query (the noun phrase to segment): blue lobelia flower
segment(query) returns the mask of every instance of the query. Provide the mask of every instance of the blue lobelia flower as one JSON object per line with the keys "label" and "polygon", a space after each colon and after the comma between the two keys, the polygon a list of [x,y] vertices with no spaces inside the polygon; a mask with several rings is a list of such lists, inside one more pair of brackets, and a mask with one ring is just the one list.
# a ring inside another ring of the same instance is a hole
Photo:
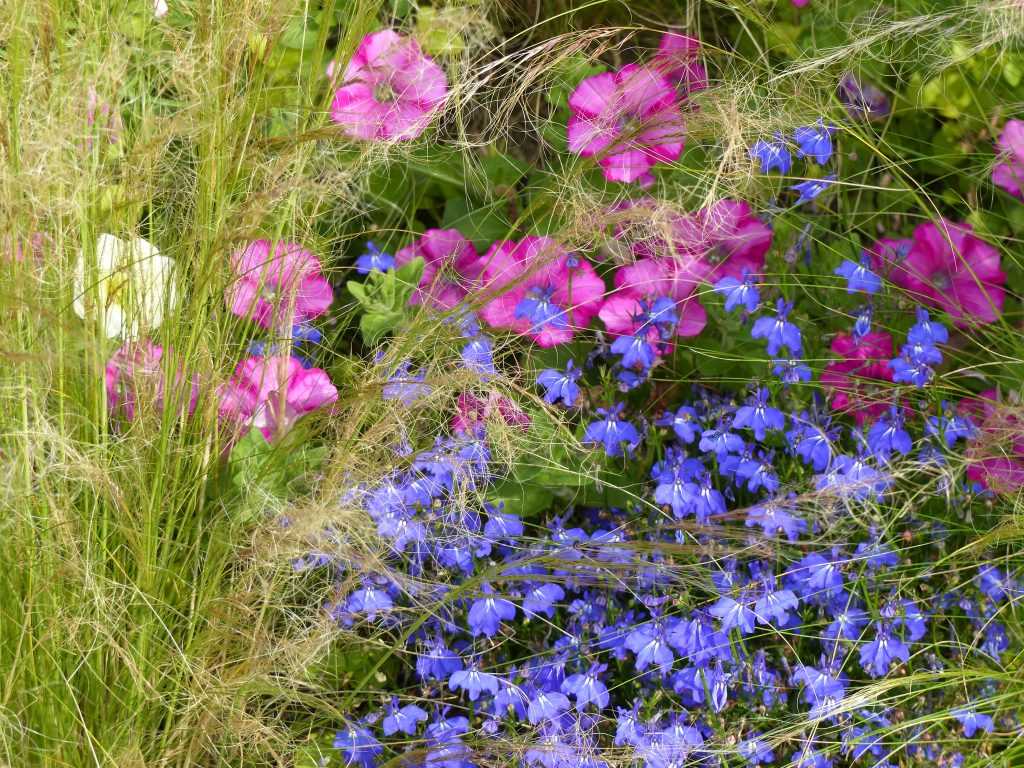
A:
{"label": "blue lobelia flower", "polygon": [[621,457],[626,453],[630,456],[641,441],[640,433],[632,423],[619,419],[624,406],[622,402],[609,409],[598,409],[597,413],[603,419],[590,423],[585,429],[584,442],[602,444],[606,454],[610,457]]}
{"label": "blue lobelia flower", "polygon": [[522,607],[525,614],[534,616],[543,614],[550,618],[554,615],[554,605],[565,597],[565,592],[558,584],[550,583],[540,583],[532,585],[526,589],[523,596]]}
{"label": "blue lobelia flower", "polygon": [[333,742],[333,747],[341,752],[345,759],[345,764],[349,766],[356,765],[366,768],[375,768],[377,756],[383,751],[382,745],[368,728],[358,725],[352,724],[347,727],[336,732]]}
{"label": "blue lobelia flower", "polygon": [[742,740],[737,746],[737,752],[746,762],[746,764],[752,768],[766,764],[774,763],[775,758],[774,754],[769,744],[761,738],[759,733],[753,732],[747,738]]}
{"label": "blue lobelia flower", "polygon": [[783,137],[780,133],[776,133],[772,142],[761,139],[757,140],[749,151],[749,157],[760,162],[761,172],[766,174],[774,169],[785,175],[790,172],[792,161],[792,157]]}
{"label": "blue lobelia flower", "polygon": [[648,339],[646,330],[642,330],[634,335],[624,335],[615,339],[610,348],[611,352],[621,356],[621,363],[624,368],[646,370],[654,364],[656,357],[656,351]]}
{"label": "blue lobelia flower", "polygon": [[798,205],[812,201],[833,184],[836,178],[835,174],[831,174],[821,179],[810,179],[789,187],[790,189],[799,193],[799,196],[796,202]]}
{"label": "blue lobelia flower", "polygon": [[814,750],[810,743],[804,743],[798,751],[793,753],[791,760],[794,768],[833,768],[833,761],[821,752]]}
{"label": "blue lobelia flower", "polygon": [[889,671],[894,661],[905,663],[909,660],[909,648],[897,637],[893,633],[888,623],[875,622],[875,636],[872,641],[862,645],[859,650],[859,656],[861,665],[870,676],[876,678],[885,676]]}
{"label": "blue lobelia flower", "polygon": [[699,432],[699,424],[696,412],[692,407],[683,405],[679,407],[675,412],[667,411],[655,422],[660,426],[671,426],[679,440],[685,443],[692,443]]}
{"label": "blue lobelia flower", "polygon": [[909,343],[931,346],[936,344],[948,342],[948,330],[945,326],[930,319],[929,311],[919,306],[916,310],[916,323],[908,332],[907,338]]}
{"label": "blue lobelia flower", "polygon": [[409,735],[415,735],[418,728],[418,724],[428,719],[427,713],[422,709],[414,704],[409,704],[399,709],[397,697],[392,697],[387,713],[381,723],[383,732],[387,737],[399,732]]}
{"label": "blue lobelia flower", "polygon": [[979,729],[987,733],[992,733],[994,729],[994,722],[992,717],[983,713],[979,713],[972,707],[965,706],[954,710],[951,713],[956,720],[962,725],[965,736],[969,738],[973,737]]}
{"label": "blue lobelia flower", "polygon": [[725,296],[725,302],[724,307],[727,312],[731,312],[737,307],[742,305],[748,313],[754,312],[760,301],[760,295],[749,274],[745,274],[743,280],[738,280],[733,277],[724,277],[713,286],[715,292]]}
{"label": "blue lobelia flower", "polygon": [[796,611],[799,607],[799,601],[794,593],[787,589],[778,589],[773,578],[764,580],[762,584],[763,592],[755,602],[754,612],[758,622],[762,624],[774,624],[778,626],[783,626],[789,621],[790,611]]}
{"label": "blue lobelia flower", "polygon": [[535,690],[530,700],[527,717],[530,723],[535,725],[546,720],[553,720],[570,708],[569,699],[564,694],[554,691]]}
{"label": "blue lobelia flower", "polygon": [[876,294],[881,288],[882,282],[880,276],[871,271],[868,259],[863,255],[858,263],[846,258],[834,272],[838,276],[844,277],[847,281],[847,293],[851,294],[859,291],[863,291],[869,294]]}
{"label": "blue lobelia flower", "polygon": [[810,381],[813,375],[810,367],[805,363],[799,360],[793,359],[786,360],[773,360],[773,374],[779,377],[782,382],[787,385]]}
{"label": "blue lobelia flower", "polygon": [[464,666],[461,658],[447,647],[441,637],[437,637],[427,643],[424,651],[417,654],[416,663],[416,671],[421,680],[447,680],[455,672],[462,670]]}
{"label": "blue lobelia flower", "polygon": [[976,582],[980,590],[994,603],[1002,602],[1009,595],[1013,595],[1019,591],[1016,581],[997,566],[988,564],[980,567],[976,578]]}
{"label": "blue lobelia flower", "polygon": [[598,710],[602,710],[609,705],[610,698],[607,687],[601,679],[607,668],[606,664],[595,663],[585,672],[572,675],[566,678],[560,689],[565,693],[571,695],[575,698],[577,709],[581,710],[593,703]]}
{"label": "blue lobelia flower", "polygon": [[494,595],[491,586],[485,583],[481,588],[485,595],[482,599],[473,601],[467,615],[468,625],[473,636],[483,635],[490,637],[498,633],[502,620],[512,620],[516,615],[516,605],[508,600]]}
{"label": "blue lobelia flower", "polygon": [[482,672],[475,661],[468,669],[453,672],[449,678],[449,689],[453,691],[462,690],[466,691],[469,701],[476,701],[479,697],[481,692],[496,694],[499,689],[499,678],[493,674]]}
{"label": "blue lobelia flower", "polygon": [[745,522],[746,527],[760,526],[766,534],[773,535],[784,534],[789,541],[796,541],[802,533],[806,532],[808,526],[805,521],[792,515],[784,502],[777,500],[768,501],[751,507],[747,514]]}
{"label": "blue lobelia flower", "polygon": [[567,407],[573,407],[579,395],[579,387],[577,383],[583,371],[575,367],[574,361],[569,360],[564,372],[553,369],[545,369],[537,376],[537,384],[546,389],[543,398],[549,405],[560,401]]}
{"label": "blue lobelia flower", "polygon": [[794,132],[794,138],[798,146],[797,157],[810,159],[821,165],[826,165],[833,153],[832,134],[835,130],[835,125],[826,126],[823,118],[819,118],[815,124],[797,128]]}
{"label": "blue lobelia flower", "polygon": [[858,343],[871,331],[871,327],[874,309],[871,303],[863,306],[856,316],[853,328],[852,334],[854,338]]}
{"label": "blue lobelia flower", "polygon": [[846,686],[844,678],[835,676],[828,671],[805,665],[799,665],[792,675],[794,682],[804,685],[803,698],[805,702],[812,705],[810,712],[812,717],[821,717],[826,716],[835,710],[845,695]]}
{"label": "blue lobelia flower", "polygon": [[761,387],[751,396],[746,405],[740,407],[736,412],[732,427],[737,428],[747,427],[752,430],[757,441],[763,441],[768,430],[777,431],[783,430],[785,426],[785,418],[782,412],[768,404],[770,393],[767,388]]}
{"label": "blue lobelia flower", "polygon": [[867,445],[872,454],[881,461],[886,462],[895,452],[905,456],[912,451],[912,440],[910,435],[904,428],[904,418],[902,410],[898,407],[892,406],[887,416],[883,415],[870,428],[867,435]]}
{"label": "blue lobelia flower", "polygon": [[722,422],[714,429],[707,429],[702,432],[698,448],[705,453],[714,453],[721,461],[728,453],[742,451],[745,445],[744,441],[740,436],[733,433]]}
{"label": "blue lobelia flower", "polygon": [[355,266],[358,274],[368,274],[373,271],[377,271],[384,272],[393,268],[395,263],[394,256],[382,251],[371,241],[367,241],[366,246],[366,252],[357,258]]}
{"label": "blue lobelia flower", "polygon": [[493,375],[496,371],[493,359],[493,344],[489,337],[481,335],[467,341],[461,352],[461,356],[464,367],[468,370],[484,375]]}
{"label": "blue lobelia flower", "polygon": [[728,596],[721,596],[717,602],[708,609],[708,613],[721,620],[721,630],[726,633],[735,627],[742,634],[750,634],[754,632],[756,615],[747,600],[740,601]]}
{"label": "blue lobelia flower", "polygon": [[786,319],[792,309],[793,305],[780,298],[776,305],[777,313],[776,317],[761,317],[756,320],[751,331],[751,336],[756,339],[762,338],[766,339],[768,355],[777,356],[781,347],[786,347],[791,355],[798,355],[802,350],[801,330]]}

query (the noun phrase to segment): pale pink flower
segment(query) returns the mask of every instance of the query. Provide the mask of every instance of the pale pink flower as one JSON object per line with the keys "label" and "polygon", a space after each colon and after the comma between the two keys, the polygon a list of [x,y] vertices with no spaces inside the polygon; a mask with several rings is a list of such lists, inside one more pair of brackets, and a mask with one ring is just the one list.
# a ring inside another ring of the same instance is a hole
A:
{"label": "pale pink flower", "polygon": [[483,291],[488,301],[480,311],[480,317],[492,327],[506,329],[532,337],[542,348],[571,341],[575,331],[586,327],[599,310],[605,287],[603,281],[590,264],[552,239],[540,236],[529,236],[518,242],[501,241],[494,244],[483,258],[484,267],[482,275]]}
{"label": "pale pink flower", "polygon": [[636,65],[628,65],[615,72],[607,72],[585,78],[570,96],[569,103],[572,114],[567,124],[568,145],[570,150],[584,157],[596,157],[608,181],[654,183],[650,172],[654,165],[676,161],[682,153],[685,137],[685,124],[680,107],[680,98],[671,82],[653,69]]}
{"label": "pale pink flower", "polygon": [[701,47],[700,41],[688,36],[666,31],[661,37],[657,53],[651,59],[650,66],[672,82],[678,84],[684,94],[707,89],[707,71],[699,59]]}
{"label": "pale pink flower", "polygon": [[354,138],[366,140],[411,140],[421,135],[448,94],[447,78],[441,67],[422,51],[416,40],[387,29],[368,35],[363,39],[349,62],[332,104],[331,114],[334,121],[340,124],[344,132]]}
{"label": "pale pink flower", "polygon": [[826,366],[820,378],[821,383],[828,393],[830,406],[837,411],[852,413],[858,425],[874,419],[887,411],[891,404],[893,372],[888,361],[893,357],[893,337],[887,332],[870,332],[859,338],[846,334],[837,335],[831,345],[831,352],[837,359]]}
{"label": "pale pink flower", "polygon": [[413,304],[424,304],[443,311],[450,311],[467,296],[470,289],[476,285],[481,275],[483,264],[472,243],[456,229],[428,229],[416,242],[395,252],[395,265],[402,266],[417,257],[424,259],[424,270],[417,289],[409,300]]}
{"label": "pale pink flower", "polygon": [[[120,415],[129,421],[134,420],[139,413],[139,408],[151,407],[155,413],[160,413],[168,405],[178,412],[185,408],[190,416],[195,410],[199,393],[199,378],[197,373],[187,379],[181,368],[177,367],[174,373],[171,391],[167,392],[166,377],[163,369],[165,348],[146,340],[126,343],[114,353],[106,365],[105,380],[108,408],[111,414]],[[173,356],[173,350],[167,348],[168,357]]]}
{"label": "pale pink flower", "polygon": [[259,429],[267,440],[271,441],[287,433],[301,417],[336,401],[338,393],[326,372],[317,368],[305,369],[297,358],[286,356],[261,357],[254,356],[240,362],[232,377],[220,391],[220,413],[222,418],[239,426],[243,435],[251,426]]}
{"label": "pale pink flower", "polygon": [[296,242],[277,242],[261,239],[252,242],[232,255],[231,263],[238,279],[226,290],[226,299],[231,312],[238,316],[251,319],[262,327],[284,333],[296,324],[309,320],[326,312],[333,299],[333,290],[321,271],[321,265],[317,257]]}
{"label": "pale pink flower", "polygon": [[994,167],[992,175],[993,183],[1018,197],[1024,198],[1024,121],[1012,119],[1007,121],[997,142],[997,147],[1004,162],[1000,163]]}
{"label": "pale pink flower", "polygon": [[929,221],[921,224],[915,229],[911,240],[882,240],[871,249],[874,265],[894,283],[904,289],[916,300],[928,303],[949,313],[957,324],[962,326],[977,322],[993,322],[1001,315],[1005,296],[1006,275],[1001,269],[999,250],[973,235],[970,225],[952,223],[942,218],[938,223]]}
{"label": "pale pink flower", "polygon": [[967,478],[997,493],[1016,493],[1024,484],[1024,424],[1019,407],[1014,409],[1000,402],[995,389],[983,391],[977,398],[964,398],[958,405],[958,411],[970,417],[977,431],[969,443],[966,452],[968,463]]}

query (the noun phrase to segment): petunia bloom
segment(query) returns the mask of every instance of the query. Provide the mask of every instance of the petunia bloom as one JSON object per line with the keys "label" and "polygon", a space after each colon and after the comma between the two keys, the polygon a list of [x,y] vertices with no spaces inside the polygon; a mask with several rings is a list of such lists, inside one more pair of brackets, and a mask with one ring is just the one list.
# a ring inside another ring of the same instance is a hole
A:
{"label": "petunia bloom", "polygon": [[342,77],[341,86],[336,92],[331,107],[331,118],[341,125],[344,132],[353,138],[367,140],[411,140],[421,135],[448,94],[448,82],[444,71],[430,57],[423,53],[416,40],[386,29],[367,35],[359,44]]}
{"label": "petunia bloom", "polygon": [[98,320],[103,333],[109,338],[137,339],[144,331],[158,328],[166,312],[174,308],[177,296],[174,274],[174,260],[164,256],[149,242],[141,238],[124,240],[109,234],[100,234],[95,247],[95,262],[82,250],[76,264],[73,282],[74,293],[73,308],[78,316],[90,322]]}
{"label": "petunia bloom", "polygon": [[[194,412],[199,392],[199,376],[194,374],[187,383],[180,368],[175,372],[172,391],[168,394],[163,368],[164,348],[149,341],[125,343],[109,360],[105,369],[105,380],[109,412],[123,415],[129,422],[137,417],[139,406],[152,406],[159,414],[171,399],[175,409],[179,411],[186,407],[189,414]],[[173,355],[173,350],[167,349],[168,356]]]}
{"label": "petunia bloom", "polygon": [[251,427],[258,428],[269,441],[283,435],[303,416],[337,400],[338,393],[325,371],[317,368],[306,368],[294,357],[272,357],[251,357],[239,363],[233,376],[220,392],[221,399],[220,410],[221,417],[231,422],[239,423],[245,432]]}
{"label": "petunia bloom", "polygon": [[396,266],[401,266],[420,256],[424,262],[424,269],[417,289],[409,300],[413,304],[423,304],[442,311],[451,311],[466,296],[469,290],[481,276],[483,265],[472,243],[456,229],[428,229],[417,241],[395,253],[394,261]]}
{"label": "petunia bloom", "polygon": [[665,32],[660,39],[658,50],[651,59],[650,66],[672,82],[677,84],[685,95],[707,88],[707,71],[699,59],[701,46],[700,40],[676,33]]}
{"label": "petunia bloom", "polygon": [[872,254],[875,268],[886,272],[891,281],[905,290],[915,299],[926,302],[949,313],[960,326],[979,322],[988,323],[996,321],[1001,314],[1005,298],[1006,275],[1001,268],[999,251],[973,234],[970,225],[952,223],[943,219],[938,222],[924,222],[915,229],[911,241],[882,240],[873,247]]}
{"label": "petunia bloom", "polygon": [[569,97],[569,106],[572,112],[567,125],[568,149],[583,157],[596,157],[608,181],[653,183],[652,169],[656,164],[673,162],[681,156],[685,139],[685,125],[677,92],[669,80],[654,69],[633,65],[627,65],[618,71],[601,73],[584,79]]}
{"label": "petunia bloom", "polygon": [[992,173],[992,182],[1016,197],[1024,198],[1024,120],[1010,119],[1005,125],[996,145],[1003,161],[995,166]]}
{"label": "petunia bloom", "polygon": [[997,493],[1014,494],[1024,485],[1024,421],[1021,417],[1020,409],[1001,403],[995,390],[985,390],[976,398],[966,398],[960,401],[958,409],[962,415],[969,416],[976,428],[965,452],[968,463],[967,478]]}
{"label": "petunia bloom", "polygon": [[829,393],[829,404],[834,410],[852,412],[859,426],[887,411],[890,398],[887,383],[893,380],[893,372],[889,361],[893,355],[893,342],[890,334],[883,332],[870,332],[859,338],[846,334],[837,334],[831,345],[831,352],[837,358],[827,365],[820,378],[822,384]]}
{"label": "petunia bloom", "polygon": [[237,279],[226,290],[226,300],[232,313],[240,317],[251,319],[263,328],[282,333],[296,324],[308,321],[326,312],[333,299],[332,287],[322,275],[320,261],[313,253],[294,242],[275,242],[260,238],[232,255],[231,263]]}
{"label": "petunia bloom", "polygon": [[508,329],[531,337],[543,348],[571,341],[575,331],[586,327],[600,308],[605,286],[591,265],[550,238],[539,236],[529,236],[517,242],[503,241],[495,243],[483,258],[482,291],[489,300],[480,311],[480,317],[492,327]]}

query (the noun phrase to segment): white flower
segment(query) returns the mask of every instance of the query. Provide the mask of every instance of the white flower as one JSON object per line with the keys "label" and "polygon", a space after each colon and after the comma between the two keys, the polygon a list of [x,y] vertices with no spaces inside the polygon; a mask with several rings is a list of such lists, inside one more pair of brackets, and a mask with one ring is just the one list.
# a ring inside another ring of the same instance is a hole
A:
{"label": "white flower", "polygon": [[82,250],[75,268],[73,310],[83,319],[92,322],[98,313],[103,330],[108,338],[138,339],[145,330],[153,330],[161,324],[165,312],[173,308],[176,301],[176,288],[173,280],[174,260],[161,255],[155,247],[140,237],[129,241],[107,234],[101,234],[97,241],[94,263]]}
{"label": "white flower", "polygon": [[159,19],[165,16],[168,12],[168,6],[165,0],[155,0],[154,5],[154,16]]}

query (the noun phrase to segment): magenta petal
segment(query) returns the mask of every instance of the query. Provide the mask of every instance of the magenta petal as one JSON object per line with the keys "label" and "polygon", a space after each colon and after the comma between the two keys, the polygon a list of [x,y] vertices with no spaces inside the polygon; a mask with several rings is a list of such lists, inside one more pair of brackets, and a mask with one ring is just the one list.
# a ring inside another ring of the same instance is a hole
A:
{"label": "magenta petal", "polygon": [[653,164],[651,160],[643,150],[630,150],[602,157],[599,163],[604,170],[604,176],[608,181],[632,182],[649,172]]}

